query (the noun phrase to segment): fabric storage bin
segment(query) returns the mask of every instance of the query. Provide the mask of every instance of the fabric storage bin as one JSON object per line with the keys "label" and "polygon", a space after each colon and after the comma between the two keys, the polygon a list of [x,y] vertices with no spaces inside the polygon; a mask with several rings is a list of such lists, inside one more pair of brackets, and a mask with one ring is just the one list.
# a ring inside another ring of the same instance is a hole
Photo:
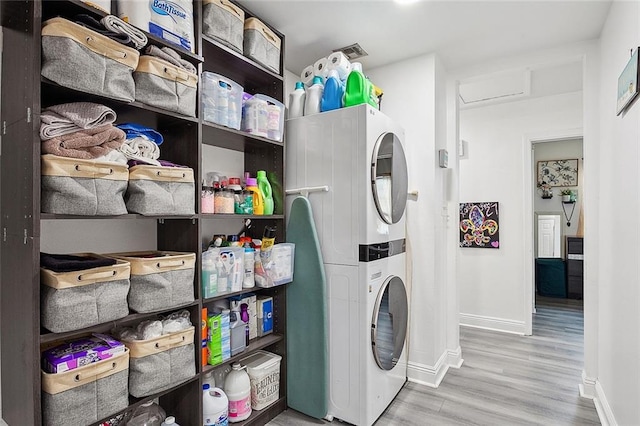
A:
{"label": "fabric storage bin", "polygon": [[244,55],[252,59],[273,71],[279,74],[280,70],[281,39],[261,21],[254,17],[245,20],[244,27],[244,36],[243,47]]}
{"label": "fabric storage bin", "polygon": [[204,0],[203,5],[203,26],[202,30],[205,35],[212,37],[238,52],[242,53],[243,47],[244,11],[240,8],[227,0]]}
{"label": "fabric storage bin", "polygon": [[195,253],[172,252],[166,251],[154,251],[150,252],[122,253],[109,254],[108,256],[118,258],[129,262],[131,266],[130,289],[128,297],[129,308],[139,313],[146,313],[169,309],[190,303],[194,301],[194,287]]}
{"label": "fabric storage bin", "polygon": [[69,158],[47,154],[41,156],[41,212],[46,213],[80,215],[121,215],[127,213],[124,198],[129,175],[127,166],[115,163]]}
{"label": "fabric storage bin", "polygon": [[42,30],[42,76],[63,86],[82,91],[130,102],[134,100],[134,80],[132,74],[138,64],[139,52],[92,30],[65,19],[57,17],[47,20],[44,24]]}
{"label": "fabric storage bin", "polygon": [[195,213],[195,197],[194,176],[192,168],[154,166],[148,165],[138,165],[129,168],[129,180],[125,198],[126,207],[129,212],[145,215],[191,215]]}
{"label": "fabric storage bin", "polygon": [[130,351],[129,388],[129,393],[133,396],[138,398],[147,396],[170,388],[193,377],[196,373],[195,364],[195,351],[194,340],[195,326],[179,332],[164,335],[154,339],[124,342]]}
{"label": "fabric storage bin", "polygon": [[[98,324],[116,320],[127,316],[129,312],[127,301],[130,285],[130,265],[127,261],[116,260],[117,264],[110,266],[105,266],[69,272],[56,272],[40,267],[41,291],[41,324],[47,329],[56,333],[72,331]],[[95,254],[83,253],[74,256],[93,257],[101,257]]]}
{"label": "fabric storage bin", "polygon": [[204,120],[229,127],[240,131],[242,114],[242,99],[244,91],[243,87],[232,80],[212,72],[202,72],[202,114]]}
{"label": "fabric storage bin", "polygon": [[280,368],[282,356],[265,351],[259,350],[253,354],[241,359],[238,361],[241,365],[245,366],[250,379],[251,397],[251,408],[257,410],[262,410],[274,402],[279,398]]}
{"label": "fabric storage bin", "polygon": [[63,373],[51,374],[42,372],[42,410],[43,426],[85,426],[123,410],[127,408],[128,404],[129,350],[104,360],[86,365]]}
{"label": "fabric storage bin", "polygon": [[157,57],[144,55],[140,57],[138,66],[133,74],[135,82],[135,100],[153,106],[184,115],[195,117],[196,111],[197,75],[189,72]]}

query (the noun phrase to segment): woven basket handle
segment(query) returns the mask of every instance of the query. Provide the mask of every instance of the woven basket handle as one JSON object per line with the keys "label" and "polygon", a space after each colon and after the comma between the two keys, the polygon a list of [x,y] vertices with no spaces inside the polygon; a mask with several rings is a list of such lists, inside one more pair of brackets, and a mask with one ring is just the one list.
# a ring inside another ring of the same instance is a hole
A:
{"label": "woven basket handle", "polygon": [[163,341],[155,343],[155,348],[158,349],[162,349],[169,348],[178,344],[182,343],[186,340],[186,336],[182,334],[180,335],[172,336],[172,337],[165,339],[163,339]]}
{"label": "woven basket handle", "polygon": [[117,368],[119,360],[115,358],[113,361],[99,364],[96,364],[94,368],[90,368],[78,373],[74,377],[74,381],[78,383],[86,382],[95,380],[96,376],[104,374]]}
{"label": "woven basket handle", "polygon": [[167,67],[164,67],[164,73],[168,75],[170,77],[175,80],[188,81],[189,79],[189,73],[175,69]]}

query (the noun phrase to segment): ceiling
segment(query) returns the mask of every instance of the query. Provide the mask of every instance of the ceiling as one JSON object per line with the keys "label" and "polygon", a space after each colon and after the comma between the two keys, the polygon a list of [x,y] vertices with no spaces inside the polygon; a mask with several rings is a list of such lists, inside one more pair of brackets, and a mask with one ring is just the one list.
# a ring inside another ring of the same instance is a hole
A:
{"label": "ceiling", "polygon": [[358,42],[369,55],[360,59],[365,70],[428,53],[438,53],[446,69],[450,70],[499,58],[561,45],[599,38],[612,0],[488,1],[423,0],[412,4],[399,4],[390,0],[322,0],[238,0],[241,4],[273,26],[285,35],[285,68],[297,74],[320,58],[328,56],[333,50]]}

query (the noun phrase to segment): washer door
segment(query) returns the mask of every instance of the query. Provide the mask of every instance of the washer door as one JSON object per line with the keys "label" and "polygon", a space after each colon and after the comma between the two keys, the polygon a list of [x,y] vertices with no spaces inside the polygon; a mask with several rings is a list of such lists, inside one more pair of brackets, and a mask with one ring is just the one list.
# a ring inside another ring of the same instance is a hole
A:
{"label": "washer door", "polygon": [[396,275],[386,280],[378,295],[374,309],[371,327],[371,340],[373,355],[379,367],[384,370],[392,370],[397,363],[402,352],[406,337],[408,318],[408,306],[406,290],[403,281]]}
{"label": "washer door", "polygon": [[374,148],[371,166],[371,179],[374,199],[379,214],[384,222],[391,224],[397,223],[403,216],[407,200],[408,180],[407,164],[403,148],[399,138],[393,133],[384,133],[378,140]]}

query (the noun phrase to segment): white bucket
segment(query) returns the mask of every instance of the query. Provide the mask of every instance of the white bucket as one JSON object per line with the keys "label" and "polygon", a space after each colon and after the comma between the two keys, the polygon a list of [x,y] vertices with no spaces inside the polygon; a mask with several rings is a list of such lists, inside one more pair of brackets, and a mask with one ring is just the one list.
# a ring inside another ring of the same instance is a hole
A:
{"label": "white bucket", "polygon": [[208,383],[203,386],[203,425],[222,426],[226,426],[228,423],[228,399],[224,391],[218,388],[209,388]]}
{"label": "white bucket", "polygon": [[250,416],[252,411],[251,406],[251,394],[250,379],[248,374],[240,364],[234,363],[232,367],[232,371],[226,376],[224,388],[229,401],[228,419],[230,423],[240,422],[246,419]]}

